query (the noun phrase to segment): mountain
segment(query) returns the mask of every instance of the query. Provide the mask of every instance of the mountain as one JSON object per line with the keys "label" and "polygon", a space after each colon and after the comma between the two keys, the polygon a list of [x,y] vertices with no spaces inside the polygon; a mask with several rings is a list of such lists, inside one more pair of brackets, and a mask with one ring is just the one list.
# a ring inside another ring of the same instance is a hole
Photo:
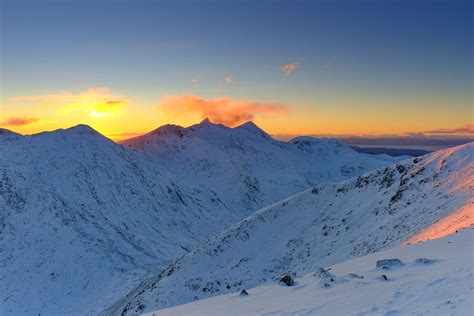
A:
{"label": "mountain", "polygon": [[[145,281],[104,313],[128,315],[156,310],[222,294],[233,293],[271,282],[283,274],[291,274],[297,277],[343,261],[400,245],[412,239],[421,240],[442,236],[450,232],[449,227],[458,229],[473,224],[474,194],[474,142],[465,145],[435,152],[429,155],[403,161],[393,166],[379,169],[340,183],[327,183],[321,184],[258,211],[234,226],[216,235],[153,277]],[[444,229],[438,227],[437,223],[444,223]]]}
{"label": "mountain", "polygon": [[244,215],[301,191],[313,185],[329,181],[340,181],[395,162],[401,159],[382,155],[377,156],[359,153],[333,139],[317,139],[309,137],[299,137],[287,142],[273,140],[269,135],[251,121],[234,128],[212,123],[207,119],[200,123],[187,128],[174,125],[163,126],[147,134],[124,141],[123,145],[158,160],[161,165],[177,176],[190,182],[208,187],[217,194],[226,206]]}
{"label": "mountain", "polygon": [[2,129],[0,135],[0,315],[86,315],[95,314],[129,291],[149,273],[166,266],[213,234],[241,218],[225,206],[213,192],[204,187],[187,183],[169,173],[155,161],[114,143],[87,126],[81,125],[69,129],[24,136]]}
{"label": "mountain", "polygon": [[244,218],[253,209],[287,196],[314,183],[334,179],[344,179],[392,161],[359,154],[334,140],[296,139],[289,143],[277,142],[251,122],[232,129],[207,121],[187,128],[169,125],[160,128],[142,137],[126,141],[123,146],[114,143],[86,125],[29,136],[25,136],[0,128],[0,298],[0,314],[15,315],[45,314],[50,315],[79,314],[95,314],[130,291],[146,277],[153,275],[212,235]]}
{"label": "mountain", "polygon": [[[342,315],[471,315],[473,290],[472,265],[474,230],[471,228],[446,237],[406,247],[398,247],[341,263],[309,274],[295,280],[295,287],[280,286],[278,282],[246,290],[249,295],[243,296],[233,293],[149,313],[145,316],[186,315],[202,316],[213,315]],[[401,264],[390,269],[377,268],[377,262],[388,258],[401,260]]]}

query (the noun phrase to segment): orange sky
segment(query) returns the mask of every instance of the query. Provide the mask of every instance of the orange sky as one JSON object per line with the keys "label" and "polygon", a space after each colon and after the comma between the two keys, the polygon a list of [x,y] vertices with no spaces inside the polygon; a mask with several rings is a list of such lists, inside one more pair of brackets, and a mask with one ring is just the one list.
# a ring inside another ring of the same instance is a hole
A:
{"label": "orange sky", "polygon": [[[24,134],[28,134],[68,127],[79,124],[88,124],[103,134],[113,139],[118,140],[145,133],[162,125],[171,123],[186,126],[192,125],[207,117],[213,122],[233,126],[251,120],[271,134],[285,134],[300,135],[309,134],[342,135],[370,135],[419,133],[440,129],[460,135],[472,134],[474,130],[470,115],[460,118],[459,113],[446,113],[442,99],[438,105],[433,105],[429,116],[412,108],[409,113],[405,111],[411,104],[399,106],[396,100],[384,100],[384,107],[370,106],[367,101],[346,100],[342,99],[338,102],[346,102],[346,107],[337,106],[338,98],[326,101],[320,100],[321,104],[299,102],[295,104],[280,102],[269,102],[230,98],[226,96],[210,99],[189,94],[165,96],[153,103],[142,104],[127,96],[107,88],[98,87],[76,92],[57,92],[26,96],[14,96],[1,106],[0,126]],[[373,98],[373,103],[382,101]]]}

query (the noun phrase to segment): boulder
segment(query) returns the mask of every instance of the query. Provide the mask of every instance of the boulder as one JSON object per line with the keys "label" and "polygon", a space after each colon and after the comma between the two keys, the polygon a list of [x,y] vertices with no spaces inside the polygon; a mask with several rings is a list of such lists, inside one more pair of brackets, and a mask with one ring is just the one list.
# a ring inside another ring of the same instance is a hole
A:
{"label": "boulder", "polygon": [[381,259],[383,260],[378,260],[376,263],[376,267],[379,268],[386,269],[390,269],[390,268],[403,265],[403,262],[399,259]]}
{"label": "boulder", "polygon": [[419,258],[415,259],[415,264],[420,265],[424,265],[431,264],[435,262],[436,261],[431,259],[425,258]]}
{"label": "boulder", "polygon": [[294,285],[294,281],[292,277],[288,275],[285,275],[280,279],[279,284],[283,283],[284,284],[287,286],[292,286]]}

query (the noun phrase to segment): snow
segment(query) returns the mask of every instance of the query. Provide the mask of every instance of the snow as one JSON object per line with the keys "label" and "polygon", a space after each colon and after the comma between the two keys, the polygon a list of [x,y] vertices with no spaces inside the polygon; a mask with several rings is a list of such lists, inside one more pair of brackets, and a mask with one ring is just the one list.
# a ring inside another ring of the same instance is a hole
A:
{"label": "snow", "polygon": [[[359,154],[342,145],[323,141],[312,149],[322,156],[308,156],[305,168],[319,170],[307,181],[303,179],[306,175],[297,170],[299,160],[285,161],[286,157],[297,156],[284,143],[276,142],[251,122],[234,129],[206,122],[187,129],[169,125],[153,132],[144,139],[164,138],[163,157],[132,150],[114,143],[86,125],[28,136],[25,136],[0,128],[0,315],[87,315],[96,314],[130,292],[143,280],[153,276],[211,236],[237,222],[254,209],[308,187],[310,183],[336,178],[342,179],[391,162]],[[339,161],[327,168],[321,165],[325,159]],[[261,168],[263,175],[256,178],[251,174]],[[341,167],[348,168],[349,172],[341,173]],[[188,132],[195,136],[188,139]],[[277,157],[287,151],[285,157]],[[352,161],[357,162],[352,170]]]}
{"label": "snow", "polygon": [[[409,315],[470,315],[473,311],[473,283],[472,268],[474,229],[470,228],[448,237],[404,247],[397,247],[334,265],[327,269],[333,274],[333,281],[327,281],[329,285],[324,286],[321,279],[312,273],[296,279],[296,285],[292,287],[282,287],[277,282],[246,290],[250,295],[242,297],[237,292],[149,313],[146,316],[185,315]],[[389,269],[376,269],[376,261],[388,258],[397,258],[404,262],[402,266]],[[387,281],[380,277],[386,275]]]}
{"label": "snow", "polygon": [[340,181],[380,167],[389,165],[401,159],[387,156],[368,155],[358,153],[334,139],[317,139],[309,137],[298,138],[288,142],[276,141],[252,122],[248,122],[234,128],[212,123],[207,119],[200,123],[187,128],[174,125],[166,125],[147,134],[122,142],[124,146],[138,151],[155,159],[170,172],[189,182],[205,186],[214,191],[225,205],[244,216],[258,209],[297,193],[313,185],[329,181]]}
{"label": "snow", "polygon": [[86,125],[27,136],[0,129],[0,315],[58,315],[135,314],[267,284],[282,273],[292,273],[297,279],[318,268],[398,245],[418,236],[423,240],[440,236],[467,225],[471,220],[473,200],[473,143],[420,158],[406,160],[390,167],[398,159],[360,154],[332,139],[297,138],[289,142],[277,142],[251,122],[232,128],[205,121],[188,128],[170,125],[162,127],[142,137],[116,144]]}
{"label": "snow", "polygon": [[173,176],[153,161],[119,146],[87,126],[81,125],[70,129],[27,136],[9,133],[0,133],[0,298],[0,315],[36,315],[95,314],[132,289],[141,279],[165,266],[194,247],[201,241],[239,219],[232,211],[226,208],[212,192],[203,187],[189,184]]}
{"label": "snow", "polygon": [[319,185],[257,211],[239,223],[211,238],[155,276],[142,282],[139,286],[111,307],[106,314],[111,313],[136,314],[182,304],[196,300],[227,293],[233,293],[267,283],[284,274],[291,274],[299,277],[317,269],[353,258],[400,245],[446,218],[460,210],[465,209],[472,214],[474,199],[474,142],[430,155],[401,162],[391,167],[386,167],[340,183],[327,183]]}

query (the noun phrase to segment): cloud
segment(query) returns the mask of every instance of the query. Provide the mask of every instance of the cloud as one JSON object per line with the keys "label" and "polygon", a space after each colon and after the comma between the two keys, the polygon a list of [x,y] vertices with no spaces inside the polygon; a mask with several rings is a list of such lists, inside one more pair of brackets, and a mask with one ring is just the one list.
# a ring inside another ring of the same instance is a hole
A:
{"label": "cloud", "polygon": [[467,124],[463,126],[463,127],[451,129],[437,129],[429,131],[424,132],[424,133],[429,134],[474,134],[474,124]]}
{"label": "cloud", "polygon": [[229,76],[225,76],[227,77],[224,77],[224,82],[227,84],[232,84],[233,82],[233,78]]}
{"label": "cloud", "polygon": [[126,102],[122,100],[110,100],[106,102],[107,106],[114,107],[122,105]]}
{"label": "cloud", "polygon": [[296,61],[288,64],[286,64],[280,67],[280,71],[284,73],[285,75],[289,75],[293,73],[298,67],[299,69],[300,63],[301,62]]}
{"label": "cloud", "polygon": [[62,115],[67,115],[81,112],[89,114],[89,116],[96,118],[111,117],[118,113],[127,102],[124,98],[116,96],[107,88],[100,87],[98,88],[90,88],[79,93],[63,92],[41,95],[18,96],[11,98],[15,102],[40,102],[44,105],[51,105],[57,108],[57,114]]}
{"label": "cloud", "polygon": [[257,116],[275,116],[285,114],[290,111],[290,106],[282,103],[266,103],[242,100],[233,100],[225,96],[221,98],[213,99],[206,99],[191,95],[184,95],[180,96],[172,95],[163,98],[158,105],[159,109],[168,113],[182,116],[192,114],[197,114],[202,118],[208,118],[213,122],[223,124],[229,126],[234,126],[253,119]]}
{"label": "cloud", "polygon": [[40,119],[33,117],[29,117],[25,116],[23,117],[12,117],[7,119],[6,121],[2,122],[2,125],[9,126],[24,126],[30,124],[39,120]]}

